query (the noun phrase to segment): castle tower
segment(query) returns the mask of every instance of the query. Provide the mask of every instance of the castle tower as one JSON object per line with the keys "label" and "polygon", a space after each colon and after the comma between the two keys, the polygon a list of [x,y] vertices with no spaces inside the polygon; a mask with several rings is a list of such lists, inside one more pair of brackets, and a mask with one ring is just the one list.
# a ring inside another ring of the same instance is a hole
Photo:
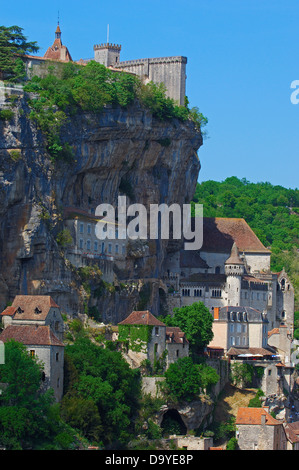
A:
{"label": "castle tower", "polygon": [[240,258],[238,249],[235,241],[232,248],[230,257],[226,260],[225,265],[226,282],[226,286],[228,297],[228,305],[235,306],[240,306],[241,292],[241,284],[242,276],[244,273],[244,268],[245,268],[243,260]]}
{"label": "castle tower", "polygon": [[118,64],[119,64],[120,59],[120,55],[121,47],[122,46],[113,44],[107,43],[103,43],[105,44],[94,45],[94,60],[97,62],[102,64],[107,67],[114,66]]}

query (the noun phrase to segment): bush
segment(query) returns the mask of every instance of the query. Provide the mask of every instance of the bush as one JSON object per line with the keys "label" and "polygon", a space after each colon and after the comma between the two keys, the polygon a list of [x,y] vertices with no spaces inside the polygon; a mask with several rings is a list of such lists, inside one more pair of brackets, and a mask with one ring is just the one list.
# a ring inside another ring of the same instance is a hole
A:
{"label": "bush", "polygon": [[226,449],[227,450],[237,450],[238,446],[238,440],[234,437],[230,439],[227,444]]}
{"label": "bush", "polygon": [[4,109],[0,111],[0,119],[3,120],[7,120],[7,121],[12,119],[14,116],[14,114],[12,110],[8,109]]}

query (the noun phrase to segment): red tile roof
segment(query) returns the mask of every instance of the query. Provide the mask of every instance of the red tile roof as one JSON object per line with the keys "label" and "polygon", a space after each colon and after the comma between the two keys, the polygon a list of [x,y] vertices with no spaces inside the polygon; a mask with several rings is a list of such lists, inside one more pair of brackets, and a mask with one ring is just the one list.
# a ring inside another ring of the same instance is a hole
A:
{"label": "red tile roof", "polygon": [[17,295],[14,300],[11,306],[6,308],[0,315],[1,316],[15,316],[15,319],[24,320],[45,320],[51,307],[58,308],[59,310],[59,307],[54,301],[51,296],[33,295]]}
{"label": "red tile roof", "polygon": [[0,335],[0,340],[5,343],[7,340],[13,339],[18,342],[22,343],[26,345],[39,346],[51,345],[56,346],[64,346],[62,342],[56,337],[49,326],[27,325],[23,325],[17,326],[13,325],[9,325]]}
{"label": "red tile roof", "polygon": [[238,410],[236,420],[236,425],[261,425],[261,418],[264,414],[266,416],[266,420],[265,425],[278,425],[282,422],[273,418],[266,410],[262,408],[240,407]]}
{"label": "red tile roof", "polygon": [[186,337],[184,332],[178,327],[166,327],[166,342],[169,343],[175,343],[180,344],[189,343]]}
{"label": "red tile roof", "polygon": [[235,242],[240,252],[271,253],[261,242],[243,218],[212,218],[204,217],[203,222],[203,245],[200,251],[230,253],[234,242]]}
{"label": "red tile roof", "polygon": [[166,326],[166,325],[157,319],[151,312],[147,310],[148,311],[133,311],[126,319],[119,323],[119,325],[125,325],[129,324],[134,325],[145,325],[162,326]]}
{"label": "red tile roof", "polygon": [[284,426],[287,438],[290,442],[295,443],[299,442],[299,421],[296,422],[288,423],[283,424],[285,425]]}

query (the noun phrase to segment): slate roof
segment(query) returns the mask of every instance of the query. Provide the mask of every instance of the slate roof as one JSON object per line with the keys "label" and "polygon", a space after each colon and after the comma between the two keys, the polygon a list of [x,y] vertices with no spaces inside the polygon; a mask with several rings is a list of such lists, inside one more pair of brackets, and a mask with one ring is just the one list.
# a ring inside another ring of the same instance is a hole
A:
{"label": "slate roof", "polygon": [[62,342],[57,338],[49,326],[27,325],[22,325],[18,326],[12,325],[8,325],[3,331],[0,335],[0,340],[4,343],[9,340],[12,339],[25,345],[40,346],[64,346]]}
{"label": "slate roof", "polygon": [[151,312],[147,310],[148,311],[133,311],[126,319],[119,323],[119,325],[145,325],[162,326],[166,326],[166,325],[157,319]]}
{"label": "slate roof", "polygon": [[265,409],[261,408],[244,407],[240,407],[238,410],[236,420],[236,425],[261,425],[261,418],[264,414],[266,417],[266,425],[279,425],[283,423],[273,418]]}
{"label": "slate roof", "polygon": [[271,253],[261,242],[243,218],[213,218],[203,217],[203,244],[201,251],[224,253],[230,253],[234,242],[235,242],[240,252]]}
{"label": "slate roof", "polygon": [[45,320],[51,307],[60,308],[54,301],[51,296],[35,295],[17,295],[14,299],[12,306],[7,307],[0,315],[1,316],[12,316],[16,319],[23,320],[30,320],[41,321]]}

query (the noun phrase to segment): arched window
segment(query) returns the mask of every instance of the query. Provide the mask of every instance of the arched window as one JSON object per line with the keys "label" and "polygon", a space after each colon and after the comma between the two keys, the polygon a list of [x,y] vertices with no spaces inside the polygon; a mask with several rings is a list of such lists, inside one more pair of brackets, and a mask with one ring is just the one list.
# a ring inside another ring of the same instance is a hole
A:
{"label": "arched window", "polygon": [[220,268],[221,270],[220,266],[216,266],[215,270],[215,274],[220,274]]}

